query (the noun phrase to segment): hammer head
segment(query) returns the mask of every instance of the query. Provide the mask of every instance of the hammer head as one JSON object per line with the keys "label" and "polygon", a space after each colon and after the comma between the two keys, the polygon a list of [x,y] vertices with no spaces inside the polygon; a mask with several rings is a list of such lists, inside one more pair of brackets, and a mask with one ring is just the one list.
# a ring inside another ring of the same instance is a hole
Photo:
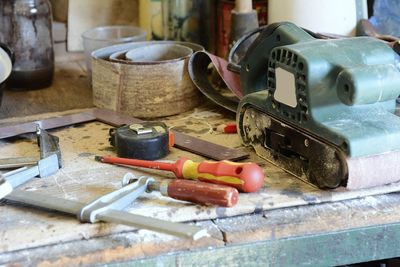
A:
{"label": "hammer head", "polygon": [[56,154],[52,154],[54,155],[51,155],[38,161],[39,178],[40,177],[46,177],[51,175],[57,172],[59,168],[59,163],[58,158]]}
{"label": "hammer head", "polygon": [[37,138],[40,149],[40,159],[44,159],[52,155],[57,155],[59,169],[62,165],[61,152],[59,145],[59,138],[56,136],[50,134],[39,126],[38,124],[37,126],[37,131],[36,129]]}

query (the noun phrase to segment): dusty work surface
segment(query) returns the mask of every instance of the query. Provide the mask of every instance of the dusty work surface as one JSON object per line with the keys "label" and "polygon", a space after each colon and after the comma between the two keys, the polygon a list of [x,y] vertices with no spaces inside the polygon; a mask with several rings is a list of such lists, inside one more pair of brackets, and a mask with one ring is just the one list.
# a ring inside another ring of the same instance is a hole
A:
{"label": "dusty work surface", "polygon": [[[400,256],[400,193],[380,194],[399,190],[400,186],[396,184],[367,191],[348,192],[342,189],[334,191],[321,191],[298,180],[259,158],[249,149],[251,160],[263,166],[266,174],[265,185],[258,194],[241,194],[239,203],[235,208],[227,209],[199,206],[171,200],[154,193],[144,196],[130,207],[128,211],[176,221],[190,221],[208,229],[212,236],[197,241],[185,240],[165,235],[113,224],[100,223],[93,225],[79,223],[73,216],[26,207],[0,203],[0,265],[10,264],[28,266],[69,266],[107,264],[137,260],[138,264],[149,263],[160,266],[242,266],[245,261],[247,266],[269,265],[274,266],[308,266],[337,265]],[[55,196],[86,201],[120,187],[120,180],[127,171],[160,177],[160,173],[100,164],[92,160],[95,154],[103,155],[114,154],[106,139],[109,126],[94,122],[56,130],[50,132],[60,137],[64,160],[64,168],[55,175],[41,180],[37,179],[21,188]],[[0,125],[55,116],[61,113],[46,114],[24,117],[33,114],[91,107],[92,101],[81,54],[61,54],[56,52],[56,66],[55,81],[52,87],[40,90],[25,92],[5,91],[0,113]],[[180,131],[231,147],[240,147],[238,136],[214,132],[213,127],[223,122],[234,119],[233,115],[211,105],[206,106],[166,120],[167,124]],[[1,157],[38,155],[38,148],[32,135],[0,141]],[[203,160],[198,156],[175,149],[167,159],[175,159],[184,155],[196,160]],[[68,115],[76,111],[67,111]]]}
{"label": "dusty work surface", "polygon": [[[396,191],[400,189],[399,183],[367,190],[349,191],[342,189],[323,191],[304,183],[258,157],[249,148],[250,160],[262,166],[265,172],[265,184],[258,193],[240,194],[239,204],[232,208],[221,208],[200,206],[163,197],[157,192],[144,195],[130,207],[129,212],[172,221],[195,221],[228,217],[275,209],[356,198]],[[114,155],[114,151],[108,142],[108,132],[111,126],[100,122],[92,122],[54,130],[50,132],[59,137],[64,166],[58,173],[47,178],[36,179],[20,189],[86,202],[120,187],[123,175],[128,172],[133,172],[136,176],[147,175],[162,179],[174,177],[164,172],[117,166],[105,164],[94,161],[94,155]],[[97,237],[131,231],[130,227],[107,224],[81,224],[74,217],[40,211],[34,209],[2,204],[0,208],[0,253],[33,248],[41,246]],[[234,118],[230,115],[206,105],[193,111],[163,120],[173,129],[227,146],[241,148],[238,136],[220,133],[212,130],[217,126]],[[14,138],[1,141],[0,146],[2,157],[27,156],[39,155],[35,137],[28,134],[18,138]],[[203,160],[202,157],[173,148],[166,160],[175,160],[182,155],[198,161]],[[41,117],[53,116],[49,114]]]}

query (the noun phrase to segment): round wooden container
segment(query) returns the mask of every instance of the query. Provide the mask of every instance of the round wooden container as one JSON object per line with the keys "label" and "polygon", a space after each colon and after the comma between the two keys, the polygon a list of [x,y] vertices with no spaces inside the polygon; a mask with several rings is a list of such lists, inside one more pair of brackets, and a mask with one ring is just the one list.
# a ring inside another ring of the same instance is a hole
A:
{"label": "round wooden container", "polygon": [[[185,42],[163,41],[154,41],[152,42],[138,42],[112,46],[97,50],[92,53],[92,74],[93,102],[95,106],[115,110],[125,114],[140,118],[151,118],[167,116],[181,113],[189,110],[200,104],[201,99],[201,95],[190,79],[187,68],[188,62],[190,55],[169,60],[138,62],[128,60],[124,57],[127,52],[137,48],[144,47],[155,44],[176,44],[188,47],[194,51],[205,50],[199,45]],[[109,57],[118,53],[118,57]]]}

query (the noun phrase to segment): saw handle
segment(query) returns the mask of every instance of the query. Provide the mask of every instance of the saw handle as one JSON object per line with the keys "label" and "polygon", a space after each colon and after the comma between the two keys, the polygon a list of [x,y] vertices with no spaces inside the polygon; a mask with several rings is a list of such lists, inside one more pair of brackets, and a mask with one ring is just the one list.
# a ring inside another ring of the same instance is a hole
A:
{"label": "saw handle", "polygon": [[230,207],[234,206],[238,202],[239,194],[235,188],[227,186],[207,183],[196,181],[187,180],[179,179],[174,179],[170,180],[164,180],[159,186],[159,191],[164,195],[179,200],[187,201],[203,205],[214,205],[222,207]]}

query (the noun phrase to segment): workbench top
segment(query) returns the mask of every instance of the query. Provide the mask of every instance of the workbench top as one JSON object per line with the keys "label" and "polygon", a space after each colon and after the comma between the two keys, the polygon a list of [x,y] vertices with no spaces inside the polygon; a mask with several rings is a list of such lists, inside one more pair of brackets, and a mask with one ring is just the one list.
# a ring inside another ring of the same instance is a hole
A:
{"label": "workbench top", "polygon": [[[7,264],[58,266],[130,263],[169,266],[244,266],[258,266],[262,265],[295,266],[338,265],[400,256],[400,193],[380,194],[379,190],[367,196],[358,195],[349,197],[348,192],[325,192],[307,185],[265,162],[248,149],[250,159],[261,164],[269,171],[266,184],[286,188],[290,181],[291,189],[285,191],[285,199],[274,197],[275,191],[269,188],[268,194],[259,198],[269,199],[264,207],[259,200],[252,204],[252,195],[244,196],[241,205],[248,209],[216,210],[184,206],[178,206],[175,220],[186,221],[184,210],[197,209],[199,221],[188,219],[190,223],[206,228],[211,236],[197,241],[187,240],[143,230],[103,223],[93,225],[81,224],[72,216],[4,203],[0,203],[0,265]],[[5,91],[0,112],[0,126],[63,114],[75,113],[92,107],[91,92],[84,69],[84,62],[81,54],[57,53],[55,78],[52,87],[40,90],[21,92]],[[233,147],[241,147],[237,136],[226,136],[205,130],[225,121],[234,120],[234,115],[207,102],[197,109],[165,120],[177,130],[199,137]],[[66,159],[74,163],[74,176],[64,181],[57,180],[58,175],[48,183],[37,181],[24,186],[24,190],[37,190],[65,197],[76,197],[84,191],[86,200],[91,192],[105,193],[114,187],[109,174],[109,167],[103,167],[104,187],[86,182],[92,178],[91,170],[99,170],[93,166],[84,167],[82,162],[73,159],[73,155],[67,153]],[[58,134],[75,136],[84,131],[81,137],[86,143],[86,151],[79,151],[81,159],[87,160],[88,156],[108,147],[87,136],[95,136],[90,131],[96,131],[101,138],[104,125],[95,123],[59,130]],[[302,199],[308,201],[299,202],[299,195],[294,193],[299,186],[309,195],[300,195]],[[174,149],[173,156],[188,155],[196,159],[201,158]],[[192,124],[204,124],[198,132],[188,122],[188,115]],[[12,139],[5,142],[30,143],[29,139],[20,141]],[[64,146],[72,147],[77,144],[72,140]],[[3,152],[12,151],[3,143]],[[120,176],[125,170],[119,169],[116,173]],[[91,147],[91,142],[96,142],[97,147]],[[348,200],[335,199],[336,195]],[[63,172],[69,174],[67,167]]]}

